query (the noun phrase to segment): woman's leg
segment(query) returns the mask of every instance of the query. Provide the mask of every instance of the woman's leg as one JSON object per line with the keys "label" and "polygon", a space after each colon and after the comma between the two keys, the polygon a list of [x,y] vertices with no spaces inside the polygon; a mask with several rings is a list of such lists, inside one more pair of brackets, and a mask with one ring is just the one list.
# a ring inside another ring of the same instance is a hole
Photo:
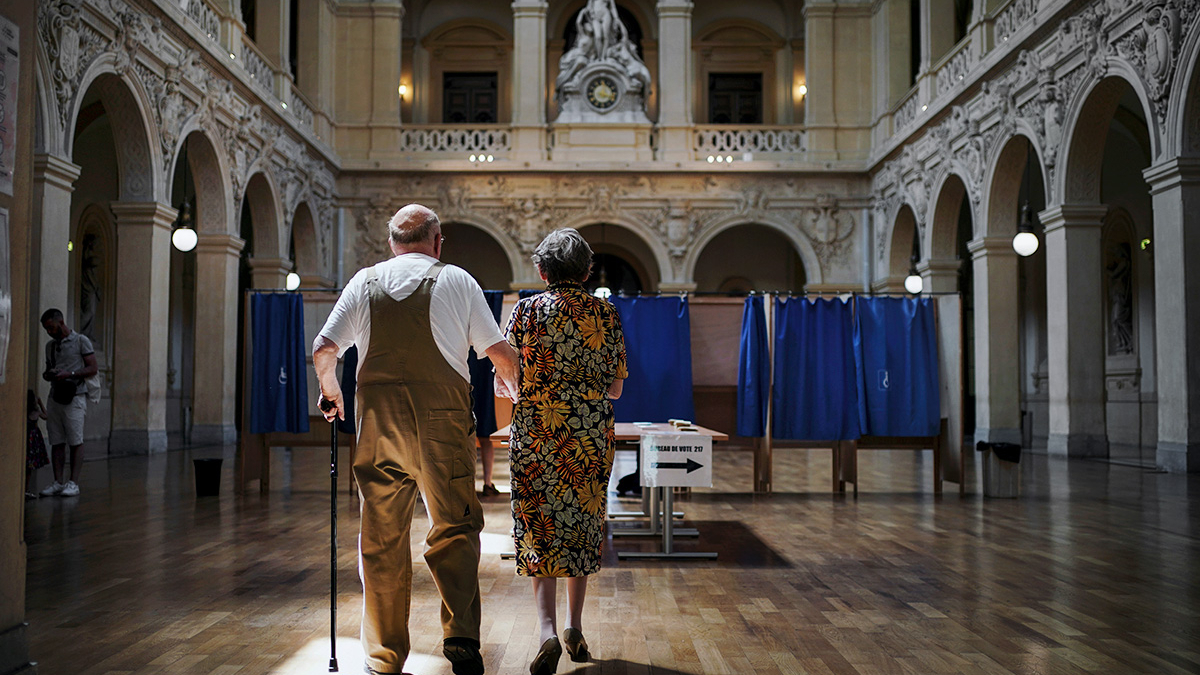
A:
{"label": "woman's leg", "polygon": [[538,611],[540,635],[539,644],[557,635],[556,622],[556,577],[532,577],[533,590]]}
{"label": "woman's leg", "polygon": [[588,577],[586,576],[568,578],[566,583],[567,587],[569,610],[569,616],[566,627],[569,628],[574,628],[581,631],[582,623],[582,615],[586,592]]}
{"label": "woman's leg", "polygon": [[483,473],[483,482],[485,486],[494,485],[493,476],[493,469],[495,450],[493,443],[490,438],[481,438],[479,440],[480,454]]}

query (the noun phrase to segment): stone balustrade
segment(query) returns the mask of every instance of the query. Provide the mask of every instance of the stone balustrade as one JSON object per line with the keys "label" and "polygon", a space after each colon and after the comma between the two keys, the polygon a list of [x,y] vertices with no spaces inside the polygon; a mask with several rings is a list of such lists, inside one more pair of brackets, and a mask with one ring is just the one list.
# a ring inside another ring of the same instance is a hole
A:
{"label": "stone balustrade", "polygon": [[289,100],[289,110],[299,123],[303,130],[307,132],[314,132],[314,115],[312,107],[298,90],[293,86],[290,91]]}
{"label": "stone balustrade", "polygon": [[969,40],[963,40],[943,59],[937,67],[936,76],[936,97],[940,97],[965,83],[975,63]]}
{"label": "stone balustrade", "polygon": [[807,148],[805,128],[793,126],[747,125],[743,126],[716,125],[712,126],[696,126],[693,130],[693,159],[704,161],[710,156],[732,156],[735,160],[752,159],[802,159]]}
{"label": "stone balustrade", "polygon": [[1039,8],[1040,0],[1013,0],[997,13],[994,23],[994,35],[995,43],[999,46],[1005,43],[1032,20]]}
{"label": "stone balustrade", "polygon": [[249,38],[243,37],[243,46],[241,60],[241,65],[250,77],[252,82],[258,87],[260,91],[268,95],[274,95],[274,71]]}
{"label": "stone balustrade", "polygon": [[438,159],[467,158],[472,154],[486,156],[490,155],[497,159],[504,157],[511,151],[512,141],[511,127],[500,125],[405,125],[400,134],[400,152],[413,155],[426,155]]}
{"label": "stone balustrade", "polygon": [[893,133],[899,132],[909,126],[916,119],[919,108],[919,99],[918,92],[914,89],[901,103],[896,109],[893,115]]}
{"label": "stone balustrade", "polygon": [[207,0],[180,0],[183,11],[210,39],[215,41],[219,40],[220,30],[220,20],[215,10],[208,4]]}

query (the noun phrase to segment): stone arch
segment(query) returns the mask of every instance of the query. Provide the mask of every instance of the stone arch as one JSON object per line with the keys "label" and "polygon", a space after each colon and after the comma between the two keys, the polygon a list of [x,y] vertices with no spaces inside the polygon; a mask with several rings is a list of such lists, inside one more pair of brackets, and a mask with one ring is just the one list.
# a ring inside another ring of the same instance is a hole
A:
{"label": "stone arch", "polygon": [[889,287],[896,280],[903,281],[912,263],[911,260],[914,238],[918,233],[916,213],[912,206],[906,203],[901,205],[892,221],[887,254],[888,265],[887,270]]}
{"label": "stone arch", "polygon": [[921,254],[923,260],[948,259],[956,257],[958,253],[958,218],[964,199],[971,212],[972,229],[977,229],[978,223],[969,191],[970,180],[966,172],[954,166],[941,177],[939,186],[936,190],[928,225],[925,229],[928,235],[922,243]]}
{"label": "stone arch", "polygon": [[[512,287],[513,282],[519,280],[518,272],[532,270],[533,266],[528,257],[524,257],[524,264],[529,270],[517,270],[523,256],[508,237],[499,235],[498,231],[480,219],[468,217],[452,217],[442,220],[442,230],[446,240],[442,252],[442,260],[457,265],[471,273],[485,290],[505,290]],[[503,257],[503,261],[487,257],[495,252],[495,248],[499,248]],[[530,272],[526,275],[536,279],[536,273]]]}
{"label": "stone arch", "polygon": [[327,277],[325,273],[327,261],[323,260],[320,249],[320,242],[316,219],[308,202],[303,200],[296,206],[291,218],[291,244],[295,254],[289,252],[289,257],[293,257],[294,269],[301,278],[301,286],[311,286],[312,282]]}
{"label": "stone arch", "polygon": [[247,180],[245,193],[243,199],[249,209],[253,223],[253,235],[252,250],[254,258],[285,258],[287,253],[287,242],[278,189],[267,167],[263,161],[252,167]]}
{"label": "stone arch", "polygon": [[532,274],[532,278],[536,280],[536,273],[532,272],[525,274],[521,272],[526,269],[532,270],[533,266],[529,256],[523,253],[512,238],[504,234],[502,229],[493,222],[475,214],[465,213],[460,213],[452,216],[448,216],[442,220],[443,225],[448,224],[458,224],[470,226],[480,230],[487,234],[500,246],[504,253],[509,267],[511,278],[515,281],[523,279]]}
{"label": "stone arch", "polygon": [[1182,46],[1177,52],[1178,64],[1167,102],[1166,120],[1162,131],[1164,138],[1162,159],[1189,156],[1200,156],[1200,30],[1192,30],[1187,35]]}
{"label": "stone arch", "polygon": [[652,255],[657,269],[646,271],[651,275],[657,272],[657,279],[652,279],[656,284],[671,281],[669,275],[672,269],[669,254],[659,238],[643,224],[616,213],[604,215],[587,214],[575,217],[565,222],[562,226],[578,230],[590,225],[608,224],[623,228],[630,231],[648,248]]}
{"label": "stone arch", "polygon": [[59,119],[58,107],[51,83],[53,78],[49,70],[48,60],[44,53],[44,47],[40,38],[37,43],[34,73],[35,86],[34,91],[37,128],[36,129],[35,152],[44,152],[63,156],[63,129],[55,121]]}
{"label": "stone arch", "polygon": [[173,177],[183,148],[186,146],[190,174],[196,191],[195,198],[194,226],[198,233],[217,234],[234,234],[232,187],[229,181],[229,173],[224,154],[212,140],[216,135],[212,130],[196,123],[192,119],[181,131],[179,145],[173,152],[172,166],[167,175]]}
{"label": "stone arch", "polygon": [[1110,122],[1125,91],[1131,88],[1141,104],[1144,118],[1149,128],[1152,158],[1160,155],[1162,144],[1153,112],[1141,80],[1124,61],[1109,58],[1107,75],[1101,79],[1093,79],[1072,101],[1064,117],[1062,147],[1066,151],[1059,159],[1053,194],[1056,202],[1071,204],[1081,203],[1092,204],[1100,202],[1102,167],[1106,142],[1096,140],[1107,138]]}
{"label": "stone arch", "polygon": [[765,213],[754,217],[735,215],[717,220],[698,233],[694,241],[689,247],[682,264],[683,278],[689,281],[694,279],[696,265],[700,254],[710,241],[722,232],[737,226],[750,224],[763,225],[778,231],[790,242],[799,255],[805,271],[807,285],[819,285],[823,283],[823,272],[817,255],[809,240],[801,233],[796,225],[785,221],[774,214]]}
{"label": "stone arch", "polygon": [[[1033,136],[1019,132],[1010,136],[998,145],[999,151],[985,176],[984,183],[987,187],[978,214],[985,216],[975,227],[976,235],[988,237],[1012,237],[1016,232],[1020,207],[1018,203],[1023,177],[1027,162],[1035,166],[1042,178],[1042,186],[1047,202],[1051,201],[1047,174],[1041,154]],[[1032,159],[1026,157],[1029,152],[1035,153]]]}
{"label": "stone arch", "polygon": [[97,87],[102,102],[111,122],[118,161],[120,196],[121,201],[141,202],[154,201],[169,203],[169,187],[163,179],[161,150],[156,135],[152,103],[139,80],[126,74],[119,74],[115,66],[116,54],[106,53],[95,60],[85,73],[69,105],[63,145],[64,155],[70,157],[73,151],[75,125],[85,96],[92,87]]}

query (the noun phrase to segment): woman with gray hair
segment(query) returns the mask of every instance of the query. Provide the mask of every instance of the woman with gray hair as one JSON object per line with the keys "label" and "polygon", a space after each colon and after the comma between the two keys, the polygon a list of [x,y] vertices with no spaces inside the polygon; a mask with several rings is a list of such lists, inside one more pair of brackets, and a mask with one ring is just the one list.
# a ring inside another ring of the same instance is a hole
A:
{"label": "woman with gray hair", "polygon": [[[620,396],[627,371],[623,334],[617,312],[611,304],[587,293],[583,287],[591,269],[592,251],[581,235],[573,229],[559,229],[544,237],[532,258],[548,287],[547,292],[519,301],[505,330],[508,341],[520,354],[521,367],[518,396],[513,415],[510,443],[513,518],[517,574],[531,577],[539,618],[541,647],[529,670],[534,675],[555,673],[564,644],[573,662],[586,662],[590,655],[580,627],[588,576],[599,570],[606,514],[607,489],[615,446],[612,400]],[[556,623],[556,578],[566,577],[569,614],[560,644]]]}

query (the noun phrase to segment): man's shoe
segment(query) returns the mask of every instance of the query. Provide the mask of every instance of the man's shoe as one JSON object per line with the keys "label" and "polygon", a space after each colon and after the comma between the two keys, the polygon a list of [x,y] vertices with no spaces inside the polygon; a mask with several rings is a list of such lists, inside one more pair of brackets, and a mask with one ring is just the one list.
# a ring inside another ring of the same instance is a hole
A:
{"label": "man's shoe", "polygon": [[25,500],[33,500],[38,498],[38,494],[31,492],[25,492]]}
{"label": "man's shoe", "polygon": [[64,485],[56,481],[46,487],[40,492],[41,496],[56,496],[62,493]]}
{"label": "man's shoe", "polygon": [[62,486],[61,490],[58,494],[63,497],[70,497],[77,496],[81,493],[79,487],[74,481],[69,481]]}
{"label": "man's shoe", "polygon": [[494,484],[485,484],[478,495],[485,497],[497,496],[501,494]]}
{"label": "man's shoe", "polygon": [[443,643],[443,655],[450,661],[454,675],[484,675],[484,663],[478,647],[474,640],[467,638],[447,638]]}

